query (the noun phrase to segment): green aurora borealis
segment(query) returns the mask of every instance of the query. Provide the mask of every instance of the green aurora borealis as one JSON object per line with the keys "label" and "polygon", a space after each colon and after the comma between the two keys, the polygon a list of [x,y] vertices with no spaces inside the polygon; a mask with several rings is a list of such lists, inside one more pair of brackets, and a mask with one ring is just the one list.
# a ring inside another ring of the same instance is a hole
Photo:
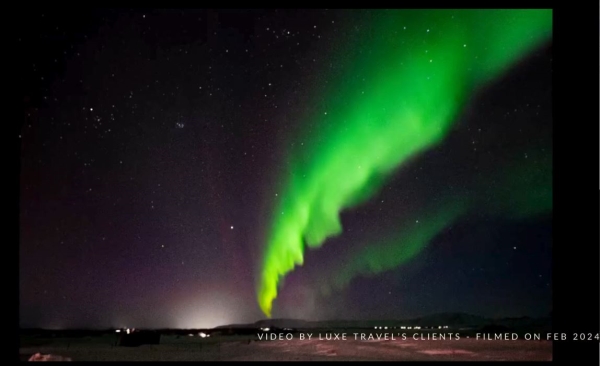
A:
{"label": "green aurora borealis", "polygon": [[359,275],[367,276],[395,268],[418,255],[432,239],[457,221],[471,210],[487,215],[512,220],[519,220],[545,214],[552,211],[552,159],[533,148],[527,158],[519,158],[512,156],[509,162],[515,165],[497,167],[494,173],[482,176],[469,184],[472,188],[465,192],[440,192],[443,202],[430,203],[411,216],[420,218],[416,220],[404,220],[398,223],[398,230],[387,235],[387,239],[368,243],[342,255],[336,267],[328,269],[329,276],[323,280],[321,290],[327,294],[333,289],[342,289],[354,278]]}
{"label": "green aurora borealis", "polygon": [[[295,144],[295,149],[286,152],[289,165],[281,172],[278,184],[278,199],[273,210],[259,273],[257,295],[259,306],[266,315],[270,316],[280,280],[297,266],[303,264],[305,246],[318,249],[328,237],[341,234],[340,212],[367,200],[376,193],[389,175],[409,159],[441,142],[460,113],[462,108],[478,87],[499,76],[518,60],[550,38],[552,29],[552,10],[383,10],[373,12],[361,37],[336,49],[344,71],[339,79],[331,81],[325,94],[319,96],[326,108],[300,122],[310,126],[301,137],[304,144]],[[497,202],[478,202],[478,195],[450,198],[446,204],[426,209],[423,224],[419,226],[404,225],[396,237],[388,243],[368,247],[347,262],[336,275],[335,283],[342,286],[358,273],[374,273],[393,268],[416,254],[436,235],[472,205],[488,207],[491,212],[503,211],[519,216],[526,216],[551,206],[551,185],[536,196],[530,196],[525,189],[540,182],[515,179],[521,168],[516,166],[511,177],[499,192],[520,192],[513,203],[501,193]]]}

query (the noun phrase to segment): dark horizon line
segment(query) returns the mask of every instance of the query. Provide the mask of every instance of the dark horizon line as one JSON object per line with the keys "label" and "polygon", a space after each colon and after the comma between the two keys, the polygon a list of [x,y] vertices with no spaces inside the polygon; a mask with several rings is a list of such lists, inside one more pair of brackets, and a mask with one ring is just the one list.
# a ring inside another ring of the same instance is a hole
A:
{"label": "dark horizon line", "polygon": [[[202,330],[222,328],[237,326],[246,326],[250,327],[253,325],[270,321],[296,321],[308,323],[345,322],[351,323],[362,322],[383,322],[414,321],[437,316],[466,316],[475,317],[490,321],[521,319],[543,319],[552,317],[552,309],[545,315],[533,316],[529,315],[515,316],[506,316],[494,317],[484,316],[476,314],[463,312],[443,312],[402,319],[397,318],[377,319],[356,319],[352,320],[346,319],[310,320],[295,318],[263,318],[253,322],[243,323],[231,323],[210,327],[185,328],[159,327],[133,327],[130,329],[157,330]],[[73,327],[54,329],[37,326],[19,325],[19,330],[46,330],[50,331],[79,330],[93,330],[97,331],[123,329],[123,327],[107,326],[109,327],[100,326],[96,327],[92,326]]]}

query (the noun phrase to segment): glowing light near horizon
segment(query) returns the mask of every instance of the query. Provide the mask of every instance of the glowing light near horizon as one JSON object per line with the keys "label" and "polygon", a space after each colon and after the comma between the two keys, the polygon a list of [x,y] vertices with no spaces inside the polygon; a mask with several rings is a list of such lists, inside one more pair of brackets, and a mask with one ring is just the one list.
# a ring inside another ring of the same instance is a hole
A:
{"label": "glowing light near horizon", "polygon": [[221,292],[214,290],[209,292],[191,293],[185,297],[178,299],[173,312],[177,314],[177,318],[174,319],[176,327],[183,329],[207,329],[238,322],[243,319],[235,316],[240,313],[240,307],[241,299],[223,290]]}

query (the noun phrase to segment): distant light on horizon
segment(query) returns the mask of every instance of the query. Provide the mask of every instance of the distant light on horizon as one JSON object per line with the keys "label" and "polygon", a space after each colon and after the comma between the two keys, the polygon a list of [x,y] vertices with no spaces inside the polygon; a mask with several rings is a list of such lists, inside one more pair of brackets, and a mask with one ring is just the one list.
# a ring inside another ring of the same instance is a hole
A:
{"label": "distant light on horizon", "polygon": [[174,327],[184,329],[207,329],[243,321],[239,315],[240,311],[238,304],[240,299],[232,294],[217,291],[208,293],[196,294],[184,298],[178,299],[178,303],[172,311],[177,314],[177,318],[173,319],[174,323]]}

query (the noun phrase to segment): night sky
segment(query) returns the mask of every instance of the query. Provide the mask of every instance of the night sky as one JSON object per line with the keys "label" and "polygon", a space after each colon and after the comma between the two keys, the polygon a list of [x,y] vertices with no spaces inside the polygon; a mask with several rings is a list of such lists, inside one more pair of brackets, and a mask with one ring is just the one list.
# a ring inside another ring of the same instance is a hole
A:
{"label": "night sky", "polygon": [[[41,10],[21,14],[24,27],[18,37],[24,106],[21,130],[20,211],[20,325],[53,328],[80,327],[208,327],[264,319],[259,302],[269,269],[283,261],[264,253],[277,252],[292,220],[280,218],[279,207],[306,207],[312,216],[298,241],[304,249],[302,265],[284,273],[271,316],[311,319],[371,319],[408,318],[440,312],[464,312],[487,316],[546,316],[551,309],[552,191],[552,43],[548,38],[536,43],[487,79],[477,53],[458,30],[452,39],[442,29],[461,29],[468,16],[453,10],[415,15],[377,10],[81,10],[77,15]],[[425,120],[448,107],[443,133],[403,154],[402,148],[425,136],[425,128],[398,145],[389,125],[403,137],[406,126],[385,121],[368,125],[364,133],[344,132],[367,122],[351,117],[399,104],[395,97],[417,102]],[[424,62],[445,64],[430,75],[449,75],[455,79],[444,88],[416,82],[420,68],[395,77],[391,64],[417,62],[421,50]],[[362,185],[354,189],[348,161],[363,170],[371,150],[389,146],[385,170],[375,164]],[[450,60],[448,50],[454,40],[471,53]],[[456,82],[472,78],[474,87],[455,90]],[[481,45],[481,53],[495,47],[493,36]],[[320,226],[333,205],[334,220]],[[498,29],[510,27],[514,20],[510,14]],[[319,191],[305,200],[308,185]],[[494,15],[489,24],[502,21]],[[496,49],[510,49],[508,42]]]}

